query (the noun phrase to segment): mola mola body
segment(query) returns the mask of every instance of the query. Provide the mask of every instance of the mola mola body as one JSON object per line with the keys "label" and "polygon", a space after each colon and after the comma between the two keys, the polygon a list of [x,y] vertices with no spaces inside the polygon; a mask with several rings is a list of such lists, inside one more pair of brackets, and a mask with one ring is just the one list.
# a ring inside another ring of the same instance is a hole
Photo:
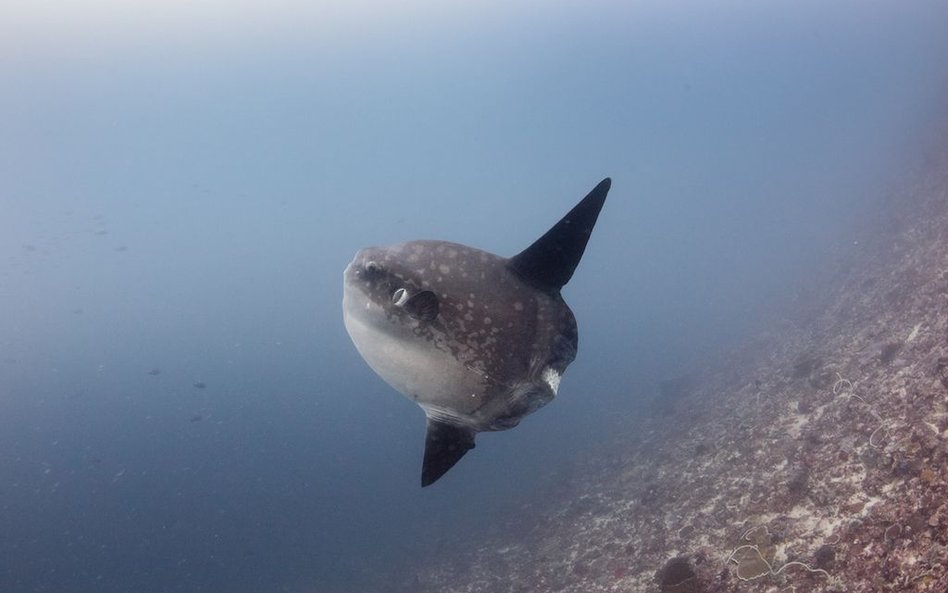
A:
{"label": "mola mola body", "polygon": [[516,256],[506,258],[459,244],[440,241],[413,241],[387,247],[360,250],[345,271],[343,309],[346,329],[363,358],[384,381],[419,405],[427,416],[427,433],[422,475],[422,487],[439,479],[473,446],[477,432],[504,430],[516,426],[522,418],[549,402],[556,394],[562,374],[576,356],[578,338],[576,321],[559,292],[571,277],[582,256],[611,184],[607,177],[545,234]]}

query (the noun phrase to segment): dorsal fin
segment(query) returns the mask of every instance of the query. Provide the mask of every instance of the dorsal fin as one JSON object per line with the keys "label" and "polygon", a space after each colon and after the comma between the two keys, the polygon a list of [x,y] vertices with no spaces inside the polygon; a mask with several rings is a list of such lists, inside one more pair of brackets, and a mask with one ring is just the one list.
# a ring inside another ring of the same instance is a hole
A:
{"label": "dorsal fin", "polygon": [[457,463],[470,449],[474,448],[475,430],[433,418],[429,416],[427,420],[427,431],[421,483],[425,487],[435,482]]}
{"label": "dorsal fin", "polygon": [[569,281],[584,252],[587,243],[611,185],[611,178],[606,178],[599,184],[553,227],[531,245],[508,261],[508,266],[529,284],[544,290],[558,290]]}

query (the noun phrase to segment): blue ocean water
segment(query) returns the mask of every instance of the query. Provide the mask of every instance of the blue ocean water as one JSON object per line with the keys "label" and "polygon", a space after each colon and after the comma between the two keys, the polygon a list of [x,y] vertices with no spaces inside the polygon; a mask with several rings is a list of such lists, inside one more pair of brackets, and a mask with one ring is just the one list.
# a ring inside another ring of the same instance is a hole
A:
{"label": "blue ocean water", "polygon": [[[807,291],[822,263],[859,242],[855,223],[881,208],[886,189],[918,153],[946,95],[948,9],[940,2],[635,3],[481,3],[476,7],[358,2],[351,5],[147,2],[134,12],[104,0],[88,0],[68,9],[13,1],[0,25],[0,362],[0,592],[393,591],[433,555],[478,545],[478,535],[526,505],[541,505],[550,485],[583,478],[572,464],[581,451],[623,432],[623,419],[647,412],[661,382],[703,364]],[[564,293],[579,321],[580,349],[555,401],[513,431],[480,436],[477,448],[434,487],[418,488],[425,423],[421,411],[374,376],[352,346],[341,323],[342,271],[358,248],[418,238],[447,239],[509,256],[531,243],[605,175],[615,182],[584,260]]]}

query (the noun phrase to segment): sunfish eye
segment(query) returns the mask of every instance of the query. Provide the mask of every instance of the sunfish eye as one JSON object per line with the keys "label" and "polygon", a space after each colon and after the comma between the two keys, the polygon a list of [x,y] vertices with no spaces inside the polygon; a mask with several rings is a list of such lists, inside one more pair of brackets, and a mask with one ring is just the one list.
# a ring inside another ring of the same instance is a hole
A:
{"label": "sunfish eye", "polygon": [[393,293],[392,297],[392,301],[394,305],[398,306],[402,306],[409,300],[408,291],[404,288],[399,288]]}
{"label": "sunfish eye", "polygon": [[366,262],[364,266],[364,272],[370,279],[378,275],[383,271],[380,265],[374,261],[370,261]]}

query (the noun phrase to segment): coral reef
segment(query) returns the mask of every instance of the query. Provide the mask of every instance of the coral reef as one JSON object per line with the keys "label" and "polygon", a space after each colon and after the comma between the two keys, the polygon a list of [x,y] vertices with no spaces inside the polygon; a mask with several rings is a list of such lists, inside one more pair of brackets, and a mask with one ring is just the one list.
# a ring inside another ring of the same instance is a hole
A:
{"label": "coral reef", "polygon": [[902,223],[861,246],[861,251],[826,284],[820,301],[799,319],[756,339],[719,366],[685,382],[667,382],[662,389],[673,394],[664,411],[636,421],[634,443],[616,443],[610,453],[591,456],[571,489],[531,515],[529,525],[517,533],[499,533],[459,561],[456,557],[421,568],[411,590],[447,593],[643,592],[757,593],[770,592],[948,592],[948,154],[944,151],[913,176],[913,184],[894,197],[901,212],[911,210]]}

